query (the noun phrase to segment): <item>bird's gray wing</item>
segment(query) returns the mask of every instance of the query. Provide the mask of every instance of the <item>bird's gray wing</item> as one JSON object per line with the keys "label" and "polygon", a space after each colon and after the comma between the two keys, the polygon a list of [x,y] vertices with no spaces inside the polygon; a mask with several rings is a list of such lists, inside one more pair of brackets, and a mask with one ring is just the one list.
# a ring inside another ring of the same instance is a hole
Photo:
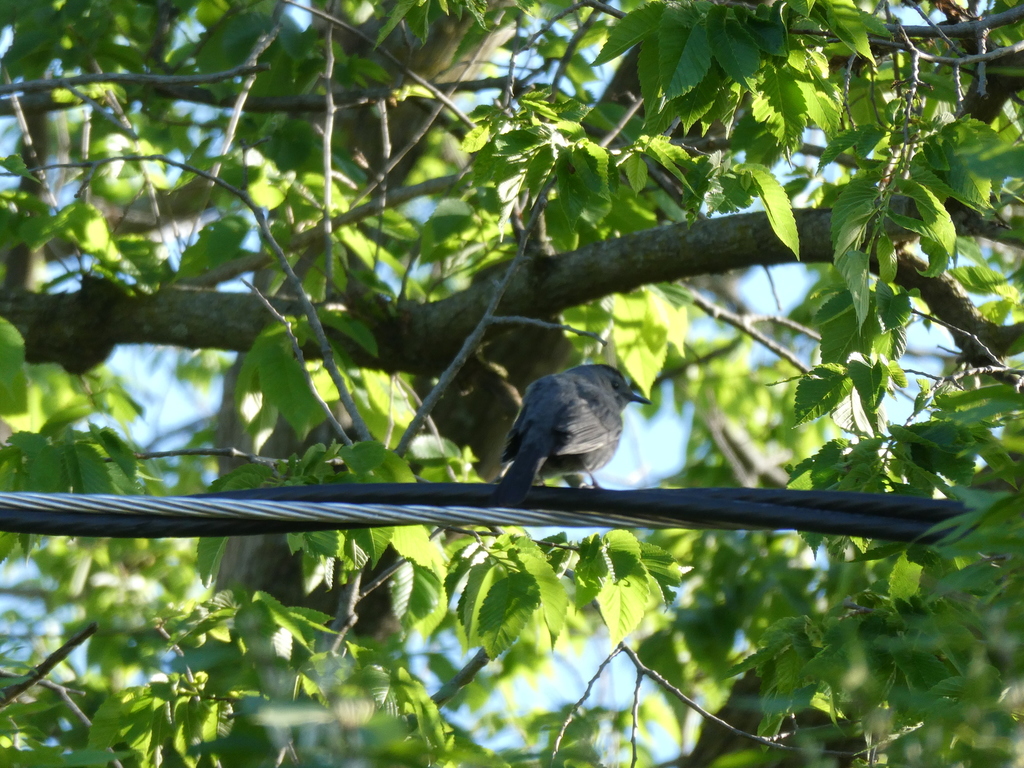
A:
{"label": "bird's gray wing", "polygon": [[574,382],[577,397],[569,398],[567,404],[560,412],[553,429],[558,436],[554,454],[578,454],[590,452],[617,443],[622,431],[622,420],[620,411],[610,394],[603,392],[588,382]]}

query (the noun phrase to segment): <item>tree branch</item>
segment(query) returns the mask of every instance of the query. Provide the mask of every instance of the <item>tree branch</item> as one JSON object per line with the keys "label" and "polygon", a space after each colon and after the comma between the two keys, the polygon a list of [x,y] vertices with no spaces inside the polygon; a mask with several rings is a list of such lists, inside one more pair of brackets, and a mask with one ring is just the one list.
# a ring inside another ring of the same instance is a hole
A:
{"label": "tree branch", "polygon": [[92,622],[73,636],[59,648],[48,656],[29,673],[25,680],[0,689],[0,709],[7,706],[20,695],[44,678],[48,673],[69,655],[73,650],[84,642],[97,631],[98,625]]}
{"label": "tree branch", "polygon": [[[129,295],[111,283],[89,277],[77,293],[39,295],[17,290],[0,290],[0,313],[24,335],[29,362],[58,362],[71,372],[82,372],[103,361],[115,345],[148,343],[247,351],[268,320],[257,298],[249,295],[168,287],[151,295]],[[599,242],[556,256],[534,256],[525,260],[509,283],[497,310],[498,314],[550,319],[565,309],[649,284],[764,265],[795,263],[792,252],[776,238],[763,211],[658,227]],[[371,328],[380,348],[375,358],[345,336],[331,337],[360,367],[437,376],[451,361],[483,316],[494,291],[493,280],[482,280],[451,296],[431,303],[401,302],[384,313],[373,298],[343,308]],[[1024,324],[1001,326],[988,321],[979,312],[961,285],[951,276],[924,277],[925,263],[905,254],[899,260],[896,282],[908,289],[917,288],[933,315],[976,337],[991,351],[1001,356],[1024,331]],[[804,264],[833,262],[830,232],[831,211],[806,209],[795,211]],[[970,365],[980,367],[992,364],[987,354],[972,348],[972,339],[954,334]],[[269,299],[282,315],[304,314],[299,300]],[[909,241],[914,235],[894,228],[890,233],[897,241]],[[303,348],[308,358],[317,355],[317,344]],[[488,333],[501,333],[501,329],[490,327]]]}

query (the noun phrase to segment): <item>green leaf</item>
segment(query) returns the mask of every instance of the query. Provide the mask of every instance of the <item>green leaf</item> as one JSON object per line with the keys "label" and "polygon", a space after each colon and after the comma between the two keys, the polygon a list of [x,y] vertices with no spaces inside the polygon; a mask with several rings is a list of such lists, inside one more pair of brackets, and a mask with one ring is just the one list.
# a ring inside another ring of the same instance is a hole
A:
{"label": "green leaf", "polygon": [[709,41],[715,59],[726,73],[733,79],[751,91],[755,90],[754,76],[760,68],[760,53],[753,39],[724,6],[713,5],[707,12],[707,29]]}
{"label": "green leaf", "polygon": [[996,295],[1011,301],[1019,301],[1020,296],[1019,291],[1008,283],[1006,277],[1001,273],[988,267],[978,266],[967,266],[950,269],[949,273],[970,292],[985,295]]}
{"label": "green leaf", "polygon": [[484,648],[491,658],[495,658],[510,647],[520,635],[528,620],[541,604],[540,592],[537,583],[529,572],[511,572],[506,577],[497,579],[488,592],[480,608],[478,630],[484,641]]}
{"label": "green leaf", "polygon": [[72,492],[78,493],[101,494],[109,494],[115,492],[106,464],[96,447],[92,444],[80,442],[76,442],[62,446],[62,457],[65,467],[66,476],[70,479]]}
{"label": "green leaf", "polygon": [[771,7],[770,18],[763,18],[759,16],[751,16],[746,19],[746,28],[762,51],[777,56],[784,56],[787,52],[788,34],[785,22],[782,17],[782,4],[775,3]]}
{"label": "green leaf", "polygon": [[887,284],[879,282],[876,287],[876,307],[882,331],[888,331],[905,326],[910,318],[912,309],[910,294],[901,288],[894,292]]}
{"label": "green leaf", "polygon": [[770,129],[784,146],[793,146],[800,138],[806,123],[807,104],[797,82],[797,75],[790,69],[777,69],[768,67],[764,70],[760,89],[754,94],[753,115],[755,119]]}
{"label": "green leaf", "polygon": [[601,590],[596,599],[601,609],[601,614],[609,631],[611,645],[615,646],[637,627],[642,619],[650,593],[650,587],[646,572],[638,562],[634,567],[614,580],[608,581]]}
{"label": "green leaf", "polygon": [[420,566],[441,569],[445,566],[444,558],[437,544],[430,538],[428,528],[422,525],[407,525],[394,527],[390,543],[398,553]]}
{"label": "green leaf", "polygon": [[[711,50],[706,29],[698,24],[691,29],[681,53],[667,78],[663,72],[663,81],[666,98],[675,98],[688,92],[699,84],[706,77],[711,65]],[[665,36],[668,30],[662,32],[661,51],[664,58],[665,49]]]}
{"label": "green leaf", "polygon": [[662,592],[662,596],[667,606],[671,604],[675,597],[674,588],[680,586],[682,579],[682,571],[679,565],[669,552],[656,545],[646,541],[640,541],[641,562],[648,573],[654,578]]}
{"label": "green leaf", "polygon": [[888,369],[879,362],[870,363],[859,360],[852,360],[848,367],[848,372],[867,414],[872,417],[877,413],[882,400],[886,393],[886,386],[888,379]]}
{"label": "green leaf", "polygon": [[629,183],[634,192],[638,194],[645,188],[648,178],[648,170],[646,162],[643,155],[634,152],[627,155],[621,164],[626,174]]}
{"label": "green leaf", "polygon": [[186,248],[182,254],[180,266],[176,276],[177,279],[197,276],[209,269],[236,259],[245,253],[241,248],[241,244],[251,230],[250,224],[240,216],[227,216],[203,227],[195,243]]}
{"label": "green leaf", "polygon": [[724,84],[720,75],[712,70],[698,85],[687,93],[671,102],[669,106],[679,119],[685,131],[689,131],[692,126],[706,116],[715,105]]}
{"label": "green leaf", "polygon": [[885,234],[880,234],[875,243],[875,254],[879,267],[879,278],[882,283],[893,283],[896,277],[898,266],[898,261],[894,245],[890,239]]}
{"label": "green leaf", "polygon": [[794,407],[794,415],[798,425],[818,418],[832,411],[851,389],[852,383],[846,374],[845,366],[830,363],[815,367],[798,382],[797,386]]}
{"label": "green leaf", "polygon": [[[396,529],[391,527],[375,527],[349,532],[349,538],[350,546],[358,546],[365,554],[363,559],[368,556],[375,567],[390,543]],[[353,558],[357,566],[361,567],[358,556]]]}
{"label": "green leaf", "polygon": [[465,632],[465,641],[468,646],[479,645],[481,637],[478,622],[481,607],[490,589],[499,578],[503,578],[503,574],[490,559],[481,564],[474,564],[469,572],[469,576],[458,602],[458,616]]}
{"label": "green leaf", "polygon": [[848,183],[843,189],[832,210],[831,228],[833,247],[837,256],[852,248],[858,247],[861,242],[868,222],[876,209],[877,192],[874,180],[864,176],[858,176]]}
{"label": "green leaf", "polygon": [[286,607],[270,594],[262,591],[258,591],[253,594],[253,602],[263,604],[268,610],[275,624],[287,630],[290,635],[304,647],[311,650],[317,637],[327,629],[326,624],[331,619],[330,615],[309,608],[297,607]]}
{"label": "green leaf", "polygon": [[36,181],[36,177],[28,171],[23,159],[20,155],[11,155],[6,157],[0,158],[0,166],[11,173],[17,175]]}
{"label": "green leaf", "polygon": [[[857,9],[850,0],[832,0],[826,7],[830,26],[835,31],[836,35],[854,51],[862,56],[873,64],[875,63],[870,44],[866,24],[871,16]],[[880,34],[886,35],[884,26]]]}
{"label": "green leaf", "polygon": [[[277,409],[299,436],[303,436],[324,419],[324,414],[312,393],[292,350],[284,329],[278,325],[273,325],[259,335],[245,358],[239,375],[240,381],[253,380],[257,383],[253,388],[261,392],[266,401]],[[240,386],[235,397],[240,400],[246,393]]]}
{"label": "green leaf", "polygon": [[756,164],[743,164],[742,169],[748,172],[761,199],[773,230],[779,238],[795,255],[799,260],[799,237],[790,199],[781,185],[767,167]]}
{"label": "green leaf", "polygon": [[910,562],[904,551],[895,563],[889,577],[889,597],[895,599],[908,600],[918,593],[923,567],[916,563]]}
{"label": "green leaf", "polygon": [[539,590],[541,608],[553,645],[560,634],[566,620],[569,603],[568,595],[565,586],[556,574],[549,561],[540,548],[531,540],[525,537],[517,542],[519,549],[519,561],[524,569],[533,577]]}
{"label": "green leaf", "polygon": [[389,450],[380,443],[375,441],[362,441],[349,446],[344,446],[338,449],[338,457],[344,461],[347,468],[356,475],[367,475],[375,470],[385,462]]}
{"label": "green leaf", "polygon": [[440,624],[447,614],[447,597],[442,580],[433,570],[410,564],[406,564],[413,576],[412,587],[408,604],[408,615],[412,621],[412,625],[425,637],[429,636]]}
{"label": "green leaf", "polygon": [[209,589],[218,573],[221,561],[228,541],[227,537],[206,537],[199,539],[197,547],[197,557],[196,566],[203,584]]}
{"label": "green leaf", "polygon": [[473,222],[474,216],[472,208],[463,200],[451,198],[441,200],[423,227],[421,237],[421,258],[426,264],[449,255],[464,245],[464,238],[459,236]]}
{"label": "green leaf", "polygon": [[648,3],[629,13],[615,24],[612,28],[608,39],[593,64],[598,65],[605,63],[624,53],[649,35],[657,31],[665,5],[658,2]]}
{"label": "green leaf", "polygon": [[0,318],[0,413],[7,415],[23,412],[26,406],[26,385],[24,369],[25,357],[25,346],[23,338],[17,328],[4,318]]}
{"label": "green leaf", "polygon": [[849,250],[841,252],[837,251],[835,261],[836,266],[842,277],[853,299],[853,307],[857,317],[858,327],[863,325],[868,313],[870,296],[869,268],[869,257],[863,252],[856,250]]}
{"label": "green leaf", "polygon": [[619,362],[643,393],[648,393],[664,363],[667,352],[668,324],[661,304],[652,300],[649,291],[639,291],[632,294],[616,294],[613,311],[614,322],[612,337]]}
{"label": "green leaf", "polygon": [[911,180],[901,180],[899,190],[915,201],[924,226],[921,233],[935,241],[941,250],[929,255],[930,259],[929,269],[925,272],[925,276],[935,276],[944,271],[946,264],[956,253],[956,230],[948,211],[934,193],[925,186]]}

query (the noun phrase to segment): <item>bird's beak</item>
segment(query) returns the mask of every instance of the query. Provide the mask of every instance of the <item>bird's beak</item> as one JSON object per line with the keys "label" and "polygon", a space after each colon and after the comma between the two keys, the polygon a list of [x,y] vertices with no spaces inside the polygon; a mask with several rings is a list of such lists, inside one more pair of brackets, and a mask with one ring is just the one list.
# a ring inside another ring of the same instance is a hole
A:
{"label": "bird's beak", "polygon": [[632,391],[630,401],[632,402],[636,402],[644,404],[652,404],[650,400],[647,398]]}

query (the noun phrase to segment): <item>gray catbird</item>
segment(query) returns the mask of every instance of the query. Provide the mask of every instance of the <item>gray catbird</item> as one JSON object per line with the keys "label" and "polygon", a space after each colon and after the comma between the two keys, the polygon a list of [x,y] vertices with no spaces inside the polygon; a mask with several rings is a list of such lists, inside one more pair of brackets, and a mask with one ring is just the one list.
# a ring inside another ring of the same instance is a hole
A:
{"label": "gray catbird", "polygon": [[519,415],[508,435],[502,461],[513,463],[493,493],[492,499],[496,506],[516,506],[524,500],[538,472],[548,475],[586,472],[590,473],[606,464],[615,453],[623,427],[621,412],[629,402],[651,403],[648,399],[632,392],[622,374],[612,366],[597,364],[578,366],[562,373],[545,376],[535,381],[527,388]]}

